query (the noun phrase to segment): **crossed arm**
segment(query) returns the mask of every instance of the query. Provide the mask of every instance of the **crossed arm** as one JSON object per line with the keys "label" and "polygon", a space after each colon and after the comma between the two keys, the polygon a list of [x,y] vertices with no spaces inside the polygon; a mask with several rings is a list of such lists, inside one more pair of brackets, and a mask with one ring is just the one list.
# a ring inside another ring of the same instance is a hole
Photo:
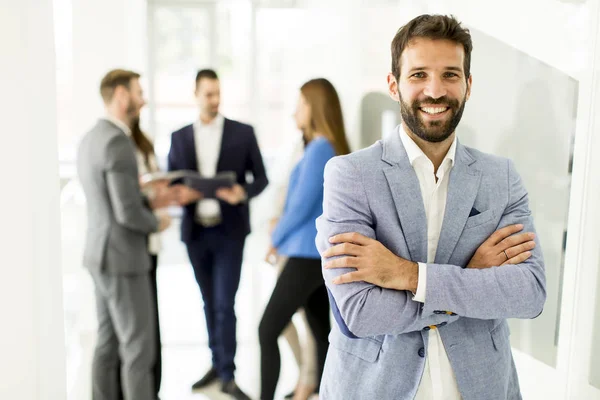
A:
{"label": "crossed arm", "polygon": [[[364,188],[356,183],[358,172],[347,159],[336,159],[327,166],[325,177],[324,213],[317,221],[317,244],[324,260],[324,277],[332,298],[332,306],[337,321],[343,323],[342,331],[358,337],[388,334],[394,335],[422,329],[426,326],[455,321],[461,316],[484,319],[516,317],[531,318],[540,314],[545,298],[545,279],[541,252],[533,250],[535,246],[534,235],[530,233],[514,234],[524,229],[533,232],[533,225],[527,202],[527,196],[518,176],[511,170],[511,197],[499,225],[504,226],[481,245],[467,266],[439,265],[428,264],[426,301],[422,303],[412,300],[418,286],[419,266],[415,263],[397,256],[375,239],[372,217]],[[442,312],[449,309],[453,315]]]}

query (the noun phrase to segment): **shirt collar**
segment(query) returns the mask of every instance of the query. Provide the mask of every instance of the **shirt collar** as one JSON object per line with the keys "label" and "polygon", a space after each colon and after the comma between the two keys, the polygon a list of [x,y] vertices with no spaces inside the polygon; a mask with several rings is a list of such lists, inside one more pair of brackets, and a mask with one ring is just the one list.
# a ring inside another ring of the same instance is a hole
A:
{"label": "shirt collar", "polygon": [[211,127],[220,128],[223,126],[224,122],[224,117],[219,112],[217,115],[210,123],[206,124],[204,123],[198,118],[194,124],[195,128],[204,127],[204,128]]}
{"label": "shirt collar", "polygon": [[105,115],[104,119],[112,123],[122,130],[126,135],[130,137],[131,135],[131,129],[124,123],[118,119],[110,115]]}
{"label": "shirt collar", "polygon": [[[399,130],[400,138],[405,149],[410,162],[414,167],[414,163],[417,159],[426,158],[427,160],[427,157],[418,145],[408,135],[405,131],[403,125]],[[442,162],[442,165],[446,164],[448,159],[453,167],[456,153],[457,141],[456,137],[455,137],[447,153]]]}

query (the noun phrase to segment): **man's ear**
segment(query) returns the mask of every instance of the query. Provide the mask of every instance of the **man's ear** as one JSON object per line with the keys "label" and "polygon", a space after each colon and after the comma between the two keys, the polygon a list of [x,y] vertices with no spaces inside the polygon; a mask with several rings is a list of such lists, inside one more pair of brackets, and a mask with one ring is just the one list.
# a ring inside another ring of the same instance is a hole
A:
{"label": "man's ear", "polygon": [[122,85],[117,85],[114,91],[113,98],[118,104],[122,104],[126,103],[128,95],[128,91],[126,87]]}
{"label": "man's ear", "polygon": [[466,95],[465,99],[467,100],[469,99],[471,94],[472,80],[472,74],[471,74],[468,79],[467,82],[467,88]]}
{"label": "man's ear", "polygon": [[388,90],[389,95],[394,101],[398,102],[400,101],[398,84],[394,75],[390,72],[387,76]]}

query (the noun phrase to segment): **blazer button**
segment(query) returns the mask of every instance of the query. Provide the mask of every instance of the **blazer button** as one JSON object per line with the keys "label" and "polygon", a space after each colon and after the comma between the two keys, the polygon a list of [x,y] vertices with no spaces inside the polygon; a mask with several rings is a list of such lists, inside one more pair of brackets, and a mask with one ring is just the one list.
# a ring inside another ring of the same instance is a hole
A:
{"label": "blazer button", "polygon": [[431,329],[428,325],[427,327],[423,328],[424,331],[429,331]]}
{"label": "blazer button", "polygon": [[443,322],[437,325],[439,327],[447,325],[447,322]]}
{"label": "blazer button", "polygon": [[437,315],[441,314],[445,314],[447,312],[439,310],[435,310],[434,313],[435,314],[439,314]]}
{"label": "blazer button", "polygon": [[418,351],[418,355],[422,358],[426,357],[425,356],[425,350],[424,348],[420,348]]}

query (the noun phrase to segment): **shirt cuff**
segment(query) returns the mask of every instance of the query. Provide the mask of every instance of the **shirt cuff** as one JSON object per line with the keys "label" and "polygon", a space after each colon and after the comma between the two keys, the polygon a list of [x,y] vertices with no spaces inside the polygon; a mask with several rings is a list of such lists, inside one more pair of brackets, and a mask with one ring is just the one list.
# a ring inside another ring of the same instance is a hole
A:
{"label": "shirt cuff", "polygon": [[414,295],[413,300],[417,302],[425,303],[426,296],[427,272],[427,264],[423,263],[418,263],[419,268],[418,275],[418,282],[416,294]]}

